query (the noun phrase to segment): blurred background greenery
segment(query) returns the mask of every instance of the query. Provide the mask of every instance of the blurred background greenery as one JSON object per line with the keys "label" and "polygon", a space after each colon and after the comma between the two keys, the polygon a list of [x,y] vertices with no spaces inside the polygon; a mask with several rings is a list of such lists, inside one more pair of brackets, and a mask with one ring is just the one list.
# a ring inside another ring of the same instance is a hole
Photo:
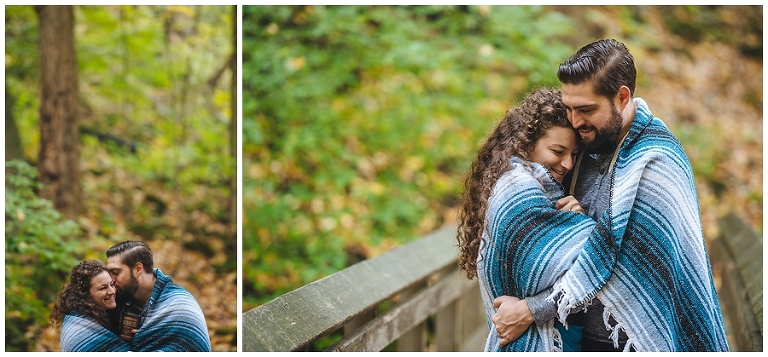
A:
{"label": "blurred background greenery", "polygon": [[[115,243],[127,240],[143,240],[153,249],[155,264],[193,294],[204,312],[215,352],[237,350],[237,220],[229,207],[238,194],[231,184],[236,176],[236,152],[230,147],[237,138],[229,133],[233,122],[233,82],[236,7],[228,6],[73,6],[77,78],[80,155],[78,173],[82,192],[80,213],[68,220],[53,208],[52,203],[37,196],[43,185],[38,182],[38,154],[41,146],[39,113],[41,80],[38,18],[34,6],[5,6],[5,107],[6,111],[5,272],[5,351],[58,351],[59,331],[47,322],[56,294],[68,279],[71,269],[82,259],[106,260],[105,250]],[[9,145],[13,133],[19,136],[15,145]]]}
{"label": "blurred background greenery", "polygon": [[558,64],[584,44],[602,38],[615,38],[625,43],[636,58],[639,76],[635,95],[645,99],[656,116],[662,118],[682,142],[694,166],[706,238],[711,239],[717,235],[717,219],[732,210],[762,233],[762,6],[243,6],[242,102],[243,182],[242,252],[243,312],[293,289],[385,251],[455,221],[456,202],[466,172],[478,146],[504,112],[537,86],[560,87],[555,75]]}

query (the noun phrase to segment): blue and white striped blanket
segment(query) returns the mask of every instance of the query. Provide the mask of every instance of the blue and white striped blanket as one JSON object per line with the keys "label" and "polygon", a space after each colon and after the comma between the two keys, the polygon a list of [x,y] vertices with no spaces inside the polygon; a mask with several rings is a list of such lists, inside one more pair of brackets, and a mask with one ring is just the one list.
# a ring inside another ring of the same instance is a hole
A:
{"label": "blue and white striped blanket", "polygon": [[[478,259],[478,277],[490,331],[485,350],[490,352],[498,349],[498,334],[490,321],[496,310],[493,306],[493,299],[504,294],[522,298],[535,295],[555,284],[571,266],[579,255],[582,246],[595,225],[594,221],[584,214],[554,210],[554,202],[563,196],[563,189],[543,166],[537,163],[525,164],[520,158],[512,157],[511,169],[501,176],[495,185],[488,203],[486,216],[487,224]],[[543,326],[532,325],[521,338],[505,347],[500,351],[558,351],[562,349],[560,334],[554,329],[554,320]]]}
{"label": "blue and white striped blanket", "polygon": [[[612,315],[619,324],[612,327],[615,341],[620,327],[629,337],[625,348],[640,351],[727,351],[728,347],[702,230],[696,190],[691,165],[681,145],[660,119],[654,117],[643,100],[638,98],[638,109],[630,130],[621,147],[616,164],[612,171],[610,205],[586,238],[572,266],[554,285],[555,291],[550,298],[558,301],[559,319],[564,322],[568,313],[580,310],[596,297],[605,305],[606,319]],[[572,225],[581,226],[589,223],[568,220],[572,213],[543,210],[541,194],[529,189],[507,195],[498,202],[489,202],[488,240],[498,246],[487,259],[491,263],[496,262],[494,254],[514,264],[507,270],[510,276],[489,279],[490,293],[525,297],[542,289],[553,279],[549,276],[541,276],[555,260],[549,259],[552,252],[537,247],[544,247],[543,242],[567,242],[569,248],[582,242],[583,237],[576,228],[572,233],[563,233]],[[538,326],[534,324],[522,337],[503,349],[513,351],[554,350],[557,335],[551,326]],[[498,182],[499,191],[504,190],[503,182]],[[536,242],[531,249],[531,244],[521,244],[516,242]],[[570,264],[569,255],[564,260],[564,264]],[[495,270],[482,266],[487,272]]]}
{"label": "blue and white striped blanket", "polygon": [[119,338],[115,333],[97,323],[94,319],[78,314],[70,313],[65,315],[62,324],[60,339],[60,350],[63,352],[125,352],[130,350],[128,343]]}
{"label": "blue and white striped blanket", "polygon": [[[643,100],[637,97],[638,108],[631,128],[621,148],[612,176],[610,206],[597,223],[575,264],[555,287],[561,320],[572,309],[597,297],[628,335],[627,350],[632,346],[638,351],[728,351],[722,316],[715,288],[700,219],[700,211],[691,165],[681,145],[660,119],[654,117]],[[615,337],[619,328],[614,328]]]}
{"label": "blue and white striped blanket", "polygon": [[141,326],[133,337],[131,351],[198,352],[207,352],[211,350],[211,346],[205,318],[200,307],[192,295],[185,289],[173,283],[171,277],[163,274],[160,269],[155,268],[155,275],[157,279],[151,296],[141,315]]}
{"label": "blue and white striped blanket", "polygon": [[203,313],[195,299],[187,290],[173,283],[171,277],[163,274],[159,269],[154,269],[156,280],[151,296],[141,314],[141,324],[130,345],[108,329],[100,325],[90,318],[81,315],[69,314],[64,317],[60,339],[61,350],[70,352],[125,351],[147,352],[152,351],[175,352],[211,352],[211,346],[206,323]]}

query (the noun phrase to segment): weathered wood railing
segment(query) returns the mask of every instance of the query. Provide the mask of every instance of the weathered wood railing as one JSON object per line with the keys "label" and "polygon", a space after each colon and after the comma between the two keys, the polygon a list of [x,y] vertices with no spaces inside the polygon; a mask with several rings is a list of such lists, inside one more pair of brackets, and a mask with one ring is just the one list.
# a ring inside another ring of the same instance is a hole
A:
{"label": "weathered wood railing", "polygon": [[713,269],[719,270],[721,283],[718,294],[726,324],[730,347],[732,351],[763,351],[763,325],[763,243],[762,238],[756,235],[754,231],[733,214],[729,214],[720,220],[720,235],[713,243],[710,254],[712,258]]}
{"label": "weathered wood railing", "polygon": [[[243,351],[301,351],[310,349],[314,342],[328,335],[341,335],[326,351],[380,351],[396,343],[395,349],[399,351],[481,351],[488,332],[476,280],[469,281],[457,271],[456,226],[449,226],[377,257],[359,263],[288,293],[243,314]],[[719,296],[726,323],[727,332],[732,351],[762,351],[762,239],[734,215],[728,215],[720,221],[721,234],[713,243],[710,250],[714,273],[720,276]]]}
{"label": "weathered wood railing", "polygon": [[476,280],[469,280],[457,269],[456,226],[448,226],[431,234],[373,258],[361,262],[283,295],[243,314],[242,346],[244,351],[307,351],[318,339],[343,331],[343,336],[325,350],[332,351],[380,351],[390,346],[399,351],[482,351],[488,330]]}

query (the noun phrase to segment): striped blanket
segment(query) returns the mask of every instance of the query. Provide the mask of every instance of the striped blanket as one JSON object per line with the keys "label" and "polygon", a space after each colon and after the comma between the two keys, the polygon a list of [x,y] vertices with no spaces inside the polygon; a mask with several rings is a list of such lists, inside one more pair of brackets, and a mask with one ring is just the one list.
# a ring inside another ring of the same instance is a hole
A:
{"label": "striped blanket", "polygon": [[156,281],[152,294],[141,314],[141,326],[133,337],[131,351],[156,351],[173,352],[196,351],[211,351],[211,346],[205,319],[201,309],[192,295],[185,289],[173,283],[171,277],[163,274],[159,269],[155,268]]}
{"label": "striped blanket", "polygon": [[[498,336],[490,320],[496,310],[493,306],[493,299],[503,294],[522,298],[535,295],[554,285],[571,266],[578,256],[584,243],[596,223],[586,215],[574,212],[559,211],[554,208],[554,202],[563,196],[563,188],[542,165],[535,163],[526,163],[514,156],[510,163],[512,168],[501,176],[495,185],[490,198],[486,215],[487,225],[478,258],[478,277],[490,331],[485,347],[486,351],[498,350]],[[554,327],[554,320],[543,326],[533,324],[521,338],[506,346],[502,351],[562,351],[562,340],[559,333]]]}
{"label": "striped blanket", "polygon": [[596,297],[605,305],[606,313],[612,315],[619,324],[614,329],[614,341],[620,327],[628,334],[627,350],[632,346],[638,351],[728,351],[728,346],[701,225],[697,194],[691,165],[681,145],[660,119],[654,117],[643,100],[637,98],[638,107],[633,123],[621,148],[612,173],[610,207],[598,220],[574,265],[556,285],[552,298],[557,299],[560,319]]}
{"label": "striped blanket", "polygon": [[[623,329],[629,338],[625,348],[640,351],[728,351],[728,346],[702,231],[696,189],[690,163],[681,145],[660,119],[655,118],[641,99],[636,99],[639,105],[631,128],[618,154],[618,159],[611,173],[611,192],[609,209],[600,217],[586,239],[575,229],[571,238],[566,239],[562,225],[588,226],[581,221],[571,222],[566,218],[576,214],[542,210],[541,195],[532,190],[525,190],[489,200],[487,263],[483,268],[487,274],[507,269],[507,277],[488,276],[490,291],[483,292],[485,301],[503,293],[524,298],[548,284],[552,277],[540,277],[541,266],[554,263],[546,250],[540,250],[538,241],[569,242],[569,246],[583,243],[573,264],[554,285],[555,291],[549,298],[558,303],[560,321],[564,321],[569,313],[581,310],[597,297],[605,307],[605,319],[612,315],[617,322],[612,335],[617,341],[619,329]],[[558,336],[552,327],[534,325],[520,338],[503,350],[518,351],[555,350]],[[487,267],[499,262],[513,262],[509,269]],[[505,183],[500,180],[496,187],[502,192]],[[516,242],[538,242],[525,244],[510,245]],[[530,263],[516,263],[519,258]],[[535,279],[547,279],[539,284]],[[527,292],[523,283],[530,285]]]}
{"label": "striped blanket", "polygon": [[131,350],[129,344],[122,340],[113,332],[97,323],[94,319],[80,314],[70,313],[64,316],[61,330],[60,341],[60,350],[63,352],[123,352]]}

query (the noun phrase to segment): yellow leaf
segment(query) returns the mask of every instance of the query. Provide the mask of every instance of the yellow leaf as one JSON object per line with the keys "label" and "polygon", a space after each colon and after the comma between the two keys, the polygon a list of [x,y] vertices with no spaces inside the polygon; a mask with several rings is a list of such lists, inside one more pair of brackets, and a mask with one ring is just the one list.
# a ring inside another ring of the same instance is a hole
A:
{"label": "yellow leaf", "polygon": [[195,15],[195,10],[190,7],[191,6],[177,5],[171,5],[167,7],[167,10],[171,12],[184,14],[190,17],[194,17]]}
{"label": "yellow leaf", "polygon": [[375,195],[381,195],[385,192],[386,188],[382,183],[376,182],[370,182],[367,187],[369,191]]}
{"label": "yellow leaf", "polygon": [[306,63],[306,59],[302,56],[300,57],[296,57],[288,59],[285,64],[286,68],[290,70],[291,71],[295,71],[299,70],[304,67]]}

